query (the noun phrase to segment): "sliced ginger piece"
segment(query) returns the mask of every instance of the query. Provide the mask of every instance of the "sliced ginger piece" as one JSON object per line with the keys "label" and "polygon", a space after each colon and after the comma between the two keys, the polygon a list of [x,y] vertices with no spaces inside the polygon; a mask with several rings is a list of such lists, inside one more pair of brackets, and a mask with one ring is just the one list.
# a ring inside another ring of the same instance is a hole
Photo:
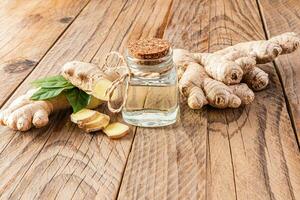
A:
{"label": "sliced ginger piece", "polygon": [[92,109],[96,108],[104,102],[102,101],[101,100],[96,98],[92,96],[91,95],[91,99],[89,103],[86,108],[91,109]]}
{"label": "sliced ginger piece", "polygon": [[95,85],[92,92],[92,95],[98,99],[106,101],[108,101],[108,95],[106,93],[107,89],[111,87],[112,82],[106,79],[100,79]]}
{"label": "sliced ginger piece", "polygon": [[71,121],[77,124],[84,123],[88,122],[96,118],[97,117],[97,113],[96,111],[84,108],[79,111],[75,113],[72,113],[71,116]]}
{"label": "sliced ginger piece", "polygon": [[82,127],[85,131],[89,132],[93,132],[96,131],[101,130],[107,126],[109,124],[110,118],[109,116],[98,112],[96,112],[96,118],[94,118],[94,119],[84,123],[80,123],[78,124],[81,129]]}
{"label": "sliced ginger piece", "polygon": [[124,136],[128,133],[130,128],[127,125],[117,122],[113,123],[112,123],[108,125],[108,126],[103,129],[103,131],[109,138],[116,139],[120,138]]}
{"label": "sliced ginger piece", "polygon": [[[93,91],[92,90],[92,95],[96,98],[103,101],[108,101],[109,97],[109,95],[105,92],[111,87],[112,83],[112,82],[106,79],[100,79],[95,85]],[[116,101],[118,98],[120,94],[118,89],[116,89],[113,94],[111,98],[112,101]]]}

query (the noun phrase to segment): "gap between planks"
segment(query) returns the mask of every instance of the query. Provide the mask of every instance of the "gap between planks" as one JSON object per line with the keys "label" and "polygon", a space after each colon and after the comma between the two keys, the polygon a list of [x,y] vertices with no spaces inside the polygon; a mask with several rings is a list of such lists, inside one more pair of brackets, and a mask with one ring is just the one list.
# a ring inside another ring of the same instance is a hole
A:
{"label": "gap between planks", "polygon": [[[132,143],[133,145],[134,139],[131,144],[131,146],[129,154],[131,153]],[[127,166],[127,162],[129,157],[129,155],[126,160],[126,163],[125,168]],[[100,46],[99,49],[98,48],[97,52],[100,50]],[[97,54],[97,53],[96,53],[93,57]],[[134,138],[135,140],[135,136],[134,134]],[[124,169],[123,174],[125,171]],[[164,28],[164,30],[165,30],[165,29]],[[32,72],[31,71],[31,73],[32,73]],[[25,80],[25,79],[24,78],[24,80]],[[123,177],[123,176],[122,175],[122,177]],[[122,183],[122,182],[121,181],[121,183]],[[121,184],[120,183],[120,185],[121,185]],[[120,187],[119,186],[119,188],[120,188]]]}
{"label": "gap between planks", "polygon": [[[289,101],[287,93],[283,83],[283,80],[277,64],[275,61],[272,61],[273,64],[275,68],[275,70],[280,82],[284,97],[288,113],[291,123],[293,131],[294,132],[296,141],[298,146],[298,150],[300,150],[300,145],[296,127],[295,122],[296,118],[295,120],[292,113],[292,107]],[[270,35],[268,35],[268,28],[265,17],[263,13],[263,10],[261,5],[260,4],[259,0],[256,0],[256,2],[258,10],[262,23],[262,25],[265,36],[266,39],[270,39]]]}
{"label": "gap between planks", "polygon": [[[209,170],[215,170],[212,175],[206,177],[206,198],[217,198],[226,195],[228,199],[247,197],[253,191],[258,190],[255,195],[258,198],[271,198],[275,195],[279,197],[283,196],[280,191],[289,190],[292,196],[291,184],[286,187],[278,188],[277,185],[289,182],[290,176],[292,176],[292,184],[297,189],[297,182],[294,178],[297,167],[294,163],[290,155],[294,155],[293,145],[289,137],[289,131],[293,135],[289,117],[284,118],[287,114],[285,108],[281,110],[281,103],[285,105],[281,90],[281,86],[277,81],[277,75],[270,65],[264,69],[272,76],[272,87],[264,92],[257,95],[257,99],[262,99],[266,98],[266,102],[254,104],[246,109],[239,109],[227,111],[223,111],[209,110],[209,135],[207,139],[208,145],[207,144],[208,151],[206,173],[209,174]],[[192,14],[193,10],[186,7],[188,14],[183,13],[182,10],[177,10],[185,24],[180,28],[179,20],[174,22],[179,28],[173,33],[179,35],[176,41],[178,46],[185,47],[190,44],[190,48],[195,47],[199,48],[197,43],[193,43],[194,36],[200,33],[207,34],[209,37],[203,41],[198,38],[202,47],[199,51],[207,51],[207,49],[214,51],[222,47],[245,40],[258,39],[264,39],[264,32],[261,28],[262,22],[258,14],[256,2],[240,3],[233,1],[231,5],[226,5],[224,0],[224,9],[218,7],[221,1],[203,1],[202,6],[208,3],[209,11],[209,18],[204,14],[203,20],[206,25],[201,32],[197,29],[199,21],[195,18],[190,21],[184,17]],[[146,180],[138,173],[148,171],[147,169],[133,170],[127,169],[132,162],[142,165],[145,160],[141,160],[132,158],[126,168],[128,176],[122,180],[121,194],[123,191],[123,196],[128,195],[136,196],[139,191],[141,196],[154,194],[141,185],[141,179]],[[145,146],[141,135],[144,131],[140,131],[136,136],[133,145],[133,150],[130,155],[140,157],[147,156],[147,149],[140,153],[137,148]],[[240,22],[244,26],[240,26],[242,33],[233,31],[234,25]],[[275,131],[280,120],[286,128],[281,128],[274,132],[272,124],[275,124]],[[222,23],[227,20],[227,10],[231,13],[228,24]],[[126,190],[126,181],[135,186]],[[181,31],[188,32],[184,38],[180,36]],[[280,92],[279,99],[272,93],[274,92]],[[266,104],[273,103],[270,111]],[[152,168],[147,172],[152,172],[153,167],[146,165],[144,167]],[[151,165],[155,165],[155,160],[150,160]],[[208,41],[209,45],[208,48],[203,44]],[[243,9],[246,9],[250,12],[242,13]],[[239,151],[244,147],[244,155]],[[190,32],[186,26],[193,28]],[[151,131],[146,131],[145,135],[151,133]],[[274,97],[268,101],[268,96]],[[236,8],[240,11],[235,14]],[[246,133],[247,138],[243,139]],[[222,131],[226,137],[222,136]],[[223,161],[219,157],[224,157]],[[281,169],[281,165],[286,167]],[[157,191],[153,193],[157,196]],[[267,114],[270,118],[266,119]],[[140,140],[141,145],[137,144]],[[278,160],[283,163],[277,163]],[[272,114],[276,114],[275,118]],[[252,120],[248,119],[252,116]],[[252,17],[251,12],[254,13]]]}
{"label": "gap between planks", "polygon": [[[113,30],[110,30],[104,38],[105,38],[102,43],[98,46],[98,44],[95,48],[95,52],[93,51],[86,59],[86,55],[84,55],[84,58],[87,62],[91,60],[94,62],[98,63],[98,59],[101,60],[101,58],[98,58],[99,56],[101,57],[103,49],[106,50],[108,50],[114,48],[118,48],[122,46],[123,46],[124,41],[122,40],[127,40],[128,38],[128,32],[139,32],[139,31],[141,27],[140,26],[136,26],[138,23],[138,25],[142,24],[141,21],[137,21],[137,23],[132,24],[127,27],[125,36],[122,38],[121,42],[117,40],[117,44],[113,43],[105,44],[107,43],[106,39],[110,33],[114,36],[116,35],[113,33],[112,32],[116,27],[113,27],[115,23],[117,22],[119,18],[125,17],[121,15],[122,11],[121,9],[120,12],[116,13],[118,17],[114,20],[112,20],[113,25],[111,25],[112,29]],[[165,27],[165,25],[160,26],[157,28],[158,24],[159,26],[160,24],[159,20],[156,20],[154,25],[154,28],[152,28],[153,26],[148,26],[152,24],[147,24],[147,26],[145,28],[146,31],[141,34],[143,34],[142,37],[145,34],[150,35],[157,34],[161,31],[157,31],[163,27]],[[39,68],[35,68],[34,72],[32,72],[30,76],[28,76],[25,80],[25,84],[23,80],[22,88],[18,88],[18,90],[25,88],[23,86],[26,86],[26,84],[33,76],[31,75],[39,74]],[[158,8],[158,6],[155,7],[158,17],[162,15],[159,13],[163,13],[164,16],[165,14],[165,12],[161,12]],[[131,11],[131,12],[128,13],[128,5],[125,7],[127,7],[126,12],[125,12],[125,8],[124,10],[126,15],[133,12],[132,7],[133,9],[133,6],[129,7]],[[44,61],[48,59],[46,57],[39,66],[40,66],[45,63],[48,63]],[[34,161],[32,162],[33,164],[36,159],[36,158],[41,159],[39,155],[36,155]],[[134,4],[135,6],[142,7],[140,3],[138,4]],[[49,53],[51,58],[51,56],[53,52],[48,52],[47,55],[49,55]],[[126,4],[127,1],[124,1],[122,4]],[[159,1],[157,2],[164,3],[164,1],[163,1]],[[47,137],[52,137],[53,134],[52,134]],[[27,176],[26,172],[23,177]],[[45,73],[48,73],[46,72],[50,70],[45,70]],[[130,145],[132,145],[132,141],[130,141]],[[118,181],[118,188],[120,183]],[[142,15],[142,13],[140,12],[136,12],[139,13]],[[124,170],[124,166],[122,166],[123,169],[121,170]],[[127,157],[128,153],[128,151],[126,154]],[[160,19],[166,19],[164,18],[166,17],[162,18]],[[75,193],[77,191],[74,191],[74,195]],[[119,27],[117,25],[119,24],[116,24],[117,27]],[[123,7],[123,8],[126,6],[124,5]],[[119,22],[123,20],[119,20]],[[19,92],[21,91],[17,91],[17,93]],[[23,192],[26,190],[25,188]],[[96,59],[95,60],[93,60],[94,58]],[[145,3],[146,5],[148,4],[146,3]],[[48,56],[47,56],[48,58],[50,57]],[[54,68],[56,67],[54,66],[53,66]],[[52,130],[53,129],[49,130],[52,131]],[[103,139],[103,137],[100,138]],[[91,140],[92,142],[92,137]],[[60,151],[59,149],[59,151],[58,154]],[[86,152],[87,153],[88,149]]]}

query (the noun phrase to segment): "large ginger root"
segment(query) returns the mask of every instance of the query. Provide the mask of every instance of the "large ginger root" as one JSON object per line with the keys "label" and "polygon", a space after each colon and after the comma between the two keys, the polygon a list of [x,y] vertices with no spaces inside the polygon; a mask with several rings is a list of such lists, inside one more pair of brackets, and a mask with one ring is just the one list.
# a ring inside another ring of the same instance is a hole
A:
{"label": "large ginger root", "polygon": [[280,55],[290,53],[294,51],[299,47],[300,40],[296,33],[285,33],[266,40],[253,41],[240,43],[226,48],[213,53],[198,53],[192,54],[195,59],[199,64],[203,65],[208,75],[217,80],[221,81],[227,85],[239,83],[242,79],[244,74],[244,81],[253,89],[257,91],[266,87],[268,83],[268,75],[264,72],[255,66],[255,64],[262,64],[270,62]]}
{"label": "large ginger root", "polygon": [[[95,65],[94,64],[76,61],[70,61],[72,62],[67,62],[63,67],[61,72],[63,77],[70,81],[71,83],[80,89],[94,96],[99,98],[101,100],[107,100],[107,97],[105,97],[105,92],[108,86],[109,88],[110,86],[112,81],[118,77],[118,75],[116,74],[112,74],[108,75],[106,74]],[[98,84],[99,80],[101,82],[105,82],[105,88],[100,88],[103,84],[102,83]],[[100,89],[100,94],[96,93],[99,92],[99,87]],[[98,88],[96,91],[95,88]]]}
{"label": "large ginger root", "polygon": [[[186,50],[174,49],[174,60],[179,68],[180,76],[179,88],[182,94],[188,98],[188,105],[194,109],[199,109],[206,103],[218,108],[237,107],[241,104],[248,104],[254,100],[254,94],[252,90],[257,91],[264,89],[268,85],[269,81],[268,74],[254,65],[270,62],[280,55],[290,53],[294,51],[298,48],[300,40],[295,33],[285,33],[267,40],[253,41],[241,43],[226,48],[213,53],[190,53]],[[239,84],[242,81],[247,84]]]}
{"label": "large ginger root", "polygon": [[19,97],[12,102],[9,107],[3,110],[0,114],[0,125],[5,125],[14,130],[25,131],[29,130],[32,126],[32,125],[38,128],[42,127],[48,124],[49,116],[52,112],[70,107],[70,106],[65,96],[61,95],[57,97],[50,100],[44,101],[34,101],[29,99],[38,89],[30,89],[26,94]]}
{"label": "large ginger root", "polygon": [[62,76],[72,83],[75,86],[89,94],[101,100],[106,101],[108,100],[108,96],[106,94],[106,90],[111,86],[112,82],[121,76],[125,72],[125,68],[120,67],[116,69],[106,70],[105,72],[95,65],[94,64],[76,61],[72,61],[66,63],[63,67],[61,72]]}
{"label": "large ginger root", "polygon": [[[37,128],[43,127],[47,125],[49,121],[49,115],[54,112],[60,110],[66,109],[71,107],[65,96],[62,94],[54,98],[47,100],[35,101],[30,99],[31,97],[38,89],[31,89],[25,94],[15,99],[9,106],[9,107],[0,112],[0,125],[8,126],[10,128],[14,130],[25,131],[29,130],[33,126]],[[95,108],[99,106],[102,102],[97,99],[92,97],[86,108]]]}
{"label": "large ginger root", "polygon": [[248,88],[246,84],[240,84],[236,85],[228,86],[221,82],[213,79],[208,76],[203,67],[195,61],[189,51],[181,49],[173,49],[173,59],[178,68],[185,72],[180,77],[179,85],[179,89],[182,94],[187,97],[187,101],[190,108],[195,109],[199,109],[208,104],[218,108],[223,108],[230,107],[234,108],[238,107],[242,104],[248,104],[252,102],[254,98],[254,93]]}
{"label": "large ginger root", "polygon": [[234,51],[238,51],[242,54],[252,56],[256,59],[256,63],[258,64],[262,64],[270,62],[280,55],[290,53],[296,50],[299,46],[300,40],[296,33],[290,32],[286,33],[284,33],[280,35],[273,37],[268,40],[264,40],[244,42],[234,45],[218,51],[214,53],[220,55],[224,56]]}

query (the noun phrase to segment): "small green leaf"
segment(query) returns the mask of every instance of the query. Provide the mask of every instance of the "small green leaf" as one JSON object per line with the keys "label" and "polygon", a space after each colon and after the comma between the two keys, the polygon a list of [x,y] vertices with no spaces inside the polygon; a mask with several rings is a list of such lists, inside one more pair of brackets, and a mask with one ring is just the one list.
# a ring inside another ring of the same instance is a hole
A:
{"label": "small green leaf", "polygon": [[61,75],[57,75],[59,76],[53,76],[33,81],[32,84],[34,86],[40,88],[39,90],[32,95],[31,99],[34,100],[45,100],[53,98],[59,95],[64,91],[64,94],[68,100],[72,107],[74,112],[76,112],[87,106],[90,100],[91,96],[86,93],[83,91],[77,88],[73,85]]}
{"label": "small green leaf", "polygon": [[72,88],[74,89],[66,90],[64,93],[68,101],[71,105],[73,109],[74,114],[75,113],[84,108],[87,106],[90,100],[91,96],[86,93],[83,91],[77,88]]}
{"label": "small green leaf", "polygon": [[45,100],[50,99],[57,96],[63,91],[67,88],[54,88],[50,89],[46,88],[40,88],[39,90],[34,93],[31,97],[32,100]]}
{"label": "small green leaf", "polygon": [[62,76],[61,75],[57,75],[57,76],[46,77],[46,78],[36,80],[31,83],[32,85],[36,87],[47,88],[54,88],[65,87],[69,87],[73,86],[74,87],[71,83]]}

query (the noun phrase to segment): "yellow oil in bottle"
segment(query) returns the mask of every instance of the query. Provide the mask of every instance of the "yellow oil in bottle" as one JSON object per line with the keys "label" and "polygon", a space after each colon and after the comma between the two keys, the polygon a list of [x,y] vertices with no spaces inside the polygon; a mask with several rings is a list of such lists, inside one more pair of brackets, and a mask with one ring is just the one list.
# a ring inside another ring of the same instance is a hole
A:
{"label": "yellow oil in bottle", "polygon": [[152,126],[152,124],[164,126],[166,124],[176,121],[176,118],[178,110],[178,99],[177,84],[172,85],[153,85],[149,86],[141,85],[130,85],[128,89],[128,97],[123,111],[123,115],[125,119],[137,124],[141,126]]}

